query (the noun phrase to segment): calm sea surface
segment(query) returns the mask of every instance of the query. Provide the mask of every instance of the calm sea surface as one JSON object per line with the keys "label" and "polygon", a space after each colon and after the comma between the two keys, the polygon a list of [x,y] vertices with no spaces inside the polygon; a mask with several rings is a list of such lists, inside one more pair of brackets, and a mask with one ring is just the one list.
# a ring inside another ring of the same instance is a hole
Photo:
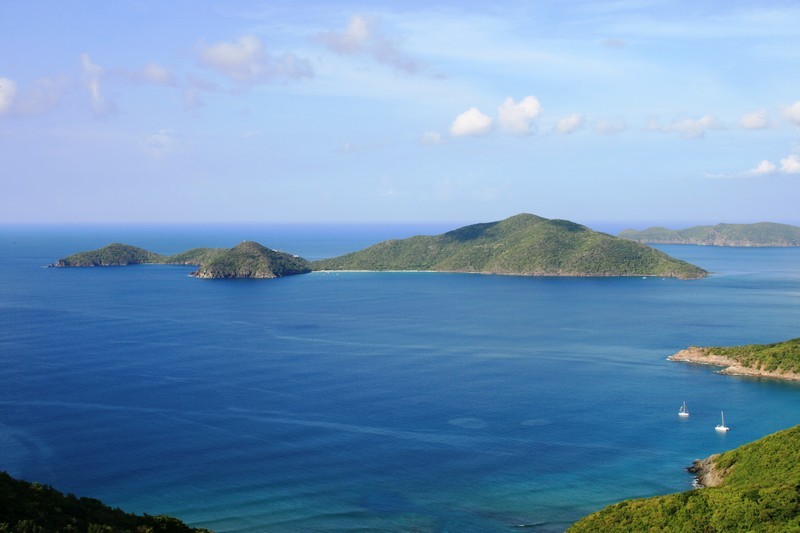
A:
{"label": "calm sea surface", "polygon": [[[318,273],[275,280],[200,280],[188,277],[191,267],[149,265],[111,268],[47,269],[41,267],[70,253],[120,241],[168,254],[199,246],[232,246],[245,238],[312,259],[342,254],[384,239],[438,233],[452,227],[419,226],[5,227],[0,235],[0,470],[139,513],[176,515],[188,523],[224,531],[358,530],[501,531],[532,524],[535,531],[560,531],[585,514],[618,500],[690,489],[692,477],[683,470],[691,461],[800,423],[800,386],[773,381],[720,376],[712,368],[667,362],[664,358],[687,346],[774,342],[800,336],[800,250],[662,246],[662,250],[715,272],[707,280],[683,281],[655,278],[564,279],[421,273]],[[714,433],[722,409],[731,430],[726,436]],[[676,415],[684,400],[692,413],[686,421]]]}

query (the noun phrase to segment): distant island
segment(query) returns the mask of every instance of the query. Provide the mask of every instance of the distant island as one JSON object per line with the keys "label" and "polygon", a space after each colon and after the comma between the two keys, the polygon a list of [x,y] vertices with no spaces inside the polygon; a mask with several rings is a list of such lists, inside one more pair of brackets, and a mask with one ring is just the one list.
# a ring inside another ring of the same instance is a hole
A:
{"label": "distant island", "polygon": [[751,224],[720,224],[713,226],[696,226],[680,230],[673,230],[661,227],[652,227],[641,231],[627,229],[618,234],[620,238],[651,244],[684,244],[722,246],[762,247],[787,247],[800,246],[800,227],[775,223],[764,222]]}
{"label": "distant island", "polygon": [[417,236],[401,240],[384,241],[360,251],[311,263],[312,270],[423,271],[461,272],[537,276],[656,276],[692,279],[704,277],[708,274],[705,270],[641,244],[617,238],[566,220],[548,219],[529,214],[520,214],[501,221],[471,225],[435,236]]}
{"label": "distant island", "polygon": [[155,516],[130,514],[119,509],[111,508],[96,499],[64,494],[49,486],[16,479],[5,472],[0,473],[0,531],[19,532],[32,532],[68,531],[83,532],[116,532],[211,533],[206,529],[191,528],[178,519],[163,515]]}
{"label": "distant island", "polygon": [[199,269],[191,275],[203,278],[273,278],[316,271],[347,270],[382,271],[426,271],[543,276],[652,276],[696,279],[709,275],[705,270],[642,244],[614,237],[566,220],[548,219],[529,214],[520,214],[501,221],[469,225],[437,236],[417,236],[406,239],[385,241],[359,251],[337,257],[311,262],[297,256],[271,250],[255,242],[246,241],[230,249],[197,248],[175,255],[163,255],[125,244],[115,243],[96,250],[77,253],[54,262],[53,267],[119,266],[137,264],[168,264],[199,265]]}
{"label": "distant island", "polygon": [[59,268],[71,267],[118,266],[145,264],[198,265],[199,269],[191,274],[195,277],[213,279],[240,278],[274,278],[311,272],[308,263],[305,259],[283,252],[272,250],[252,241],[245,241],[230,249],[198,248],[173,255],[162,255],[136,247],[119,243],[114,243],[96,250],[76,253],[55,262],[52,266]]}
{"label": "distant island", "polygon": [[[568,529],[569,533],[604,531],[614,532],[633,531],[787,531],[800,529],[800,426],[796,426],[731,450],[696,461],[686,470],[696,475],[697,486],[703,489],[662,496],[624,501],[607,507],[580,520]],[[800,379],[800,337],[783,342],[726,347],[692,347],[670,356],[669,360],[724,366],[726,374],[750,375],[792,380]]]}

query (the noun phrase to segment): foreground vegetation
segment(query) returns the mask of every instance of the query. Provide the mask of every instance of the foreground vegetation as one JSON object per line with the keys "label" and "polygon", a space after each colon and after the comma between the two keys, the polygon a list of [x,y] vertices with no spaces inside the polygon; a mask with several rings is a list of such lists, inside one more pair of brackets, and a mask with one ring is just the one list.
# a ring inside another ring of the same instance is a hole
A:
{"label": "foreground vegetation", "polygon": [[157,516],[129,514],[119,509],[112,509],[96,499],[83,497],[79,498],[72,494],[66,495],[48,486],[15,479],[5,472],[0,472],[0,532],[38,533],[59,532],[83,532],[102,533],[121,532],[154,533],[158,532],[171,533],[206,532],[210,530],[192,528],[175,518],[163,515]]}
{"label": "foreground vegetation", "polygon": [[[701,468],[701,479],[713,479],[715,486],[671,495],[625,501],[605,508],[580,520],[569,529],[570,533],[602,531],[622,532],[655,531],[720,532],[731,531],[800,532],[800,425],[707,459],[696,464]],[[746,368],[771,373],[800,373],[800,338],[782,342],[726,347],[693,348],[694,356],[688,360],[702,362],[703,357],[724,357]]]}
{"label": "foreground vegetation", "polygon": [[800,531],[800,426],[796,426],[711,458],[714,468],[722,478],[721,485],[666,496],[626,501],[608,507],[584,518],[568,529],[570,533],[603,531],[616,532],[667,531],[705,532],[750,531],[777,532]]}
{"label": "foreground vegetation", "polygon": [[720,224],[713,226],[697,226],[679,230],[672,230],[661,227],[653,227],[642,231],[626,230],[620,233],[619,237],[636,241],[654,244],[686,244],[728,246],[800,246],[800,227],[782,224],[764,222],[752,224]]}
{"label": "foreground vegetation", "polygon": [[661,276],[685,278],[699,278],[708,274],[704,270],[639,243],[619,239],[566,220],[552,220],[528,214],[521,214],[501,221],[467,226],[436,236],[418,236],[406,239],[385,241],[360,251],[334,258],[311,262],[313,270],[416,270],[552,276]]}

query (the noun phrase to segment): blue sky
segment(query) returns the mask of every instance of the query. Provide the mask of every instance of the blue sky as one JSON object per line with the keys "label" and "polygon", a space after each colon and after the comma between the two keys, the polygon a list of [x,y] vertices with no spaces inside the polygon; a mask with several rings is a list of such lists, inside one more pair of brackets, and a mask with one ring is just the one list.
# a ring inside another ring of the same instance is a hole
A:
{"label": "blue sky", "polygon": [[800,225],[800,6],[793,2],[640,1],[356,2],[322,1],[119,1],[2,2],[0,13],[0,222],[472,222],[496,220],[522,212],[592,224],[599,222],[635,227],[656,223],[679,227],[696,223],[776,221]]}

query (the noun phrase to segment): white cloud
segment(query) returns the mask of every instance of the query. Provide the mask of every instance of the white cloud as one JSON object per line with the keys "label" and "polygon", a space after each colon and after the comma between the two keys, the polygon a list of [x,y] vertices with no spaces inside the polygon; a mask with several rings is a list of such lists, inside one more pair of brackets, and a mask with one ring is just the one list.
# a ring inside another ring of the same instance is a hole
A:
{"label": "white cloud", "polygon": [[441,144],[443,141],[442,134],[439,132],[428,131],[423,134],[420,140],[422,144],[430,145],[434,145]]}
{"label": "white cloud", "polygon": [[171,133],[169,130],[162,129],[146,138],[143,143],[143,147],[150,155],[156,159],[161,159],[167,154],[173,151],[177,145],[178,141]]}
{"label": "white cloud", "polygon": [[800,155],[794,154],[788,156],[780,161],[780,172],[788,174],[800,174]]}
{"label": "white cloud", "polygon": [[776,169],[777,168],[775,164],[767,160],[763,160],[753,169],[749,170],[749,174],[755,176],[760,176],[769,175],[775,173]]}
{"label": "white cloud", "polygon": [[790,106],[784,109],[782,114],[786,119],[799,126],[800,126],[800,100]]}
{"label": "white cloud", "polygon": [[538,99],[534,96],[527,96],[518,103],[514,102],[513,98],[509,97],[498,107],[498,120],[502,128],[512,133],[521,135],[530,134],[532,129],[532,124],[535,119],[542,111],[542,107]]}
{"label": "white cloud", "polygon": [[468,136],[485,135],[491,130],[493,121],[490,117],[479,111],[476,107],[473,107],[457,116],[450,128],[450,134],[455,137]]}
{"label": "white cloud", "polygon": [[675,121],[667,125],[660,125],[655,119],[651,119],[648,123],[647,128],[652,131],[671,132],[678,132],[685,138],[701,138],[705,136],[706,131],[713,129],[719,129],[723,127],[718,119],[710,115],[707,115],[698,119],[694,119],[688,118]]}
{"label": "white cloud", "polygon": [[556,130],[560,133],[565,134],[570,134],[582,128],[585,123],[585,119],[583,115],[579,113],[574,113],[559,120],[556,126]]}
{"label": "white cloud", "polygon": [[201,65],[224,75],[239,83],[246,84],[255,84],[264,83],[277,78],[296,79],[313,76],[313,70],[309,62],[290,53],[286,53],[280,57],[270,55],[265,49],[260,39],[253,35],[244,35],[234,43],[224,42],[208,45],[200,45],[199,52]]}
{"label": "white cloud", "polygon": [[602,135],[611,135],[620,133],[627,128],[626,122],[622,117],[614,120],[604,119],[600,119],[595,122],[594,129],[595,133]]}
{"label": "white cloud", "polygon": [[347,28],[342,32],[331,31],[318,34],[316,39],[324,44],[328,49],[339,55],[368,55],[380,63],[409,74],[416,74],[423,70],[425,66],[420,62],[405,54],[394,41],[382,33],[380,29],[380,18],[369,18],[359,14],[354,14],[351,18]]}
{"label": "white cloud", "polygon": [[104,72],[103,68],[93,63],[89,55],[85,53],[81,55],[81,60],[83,68],[83,79],[86,87],[89,92],[92,111],[97,115],[103,115],[113,111],[114,107],[113,103],[109,100],[105,98],[100,89],[100,79]]}
{"label": "white cloud", "polygon": [[743,115],[740,122],[743,127],[747,129],[764,129],[770,126],[766,110],[759,110],[754,112]]}
{"label": "white cloud", "polygon": [[17,92],[17,86],[13,79],[6,78],[0,78],[0,116],[10,112]]}

